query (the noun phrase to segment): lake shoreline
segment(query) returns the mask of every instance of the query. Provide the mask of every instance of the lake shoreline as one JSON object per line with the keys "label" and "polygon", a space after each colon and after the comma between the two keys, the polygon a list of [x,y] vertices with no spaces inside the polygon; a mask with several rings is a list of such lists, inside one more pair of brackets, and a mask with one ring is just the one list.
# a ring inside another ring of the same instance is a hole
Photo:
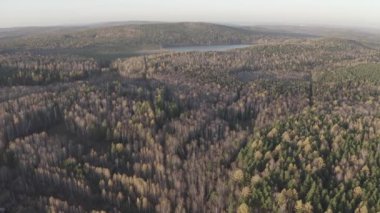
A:
{"label": "lake shoreline", "polygon": [[166,47],[158,49],[146,50],[140,50],[135,53],[139,54],[153,54],[171,52],[181,53],[186,52],[221,52],[230,50],[239,49],[250,47],[254,45],[255,44],[237,44],[233,45],[211,45],[191,46],[186,46]]}

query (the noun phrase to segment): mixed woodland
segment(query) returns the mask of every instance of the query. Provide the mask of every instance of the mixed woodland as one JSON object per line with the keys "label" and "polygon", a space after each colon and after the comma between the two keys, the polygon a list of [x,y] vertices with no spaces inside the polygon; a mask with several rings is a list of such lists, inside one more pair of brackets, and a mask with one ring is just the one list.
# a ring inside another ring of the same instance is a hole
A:
{"label": "mixed woodland", "polygon": [[[236,29],[228,28],[223,37],[216,37],[207,42],[221,26],[208,27],[203,24],[186,23],[178,26],[164,25],[142,25],[112,28],[112,33],[105,28],[93,35],[91,30],[55,35],[45,38],[14,39],[3,41],[0,53],[0,206],[10,212],[254,212],[379,212],[380,206],[380,51],[357,41],[334,38],[291,38],[268,35],[273,40],[246,48],[220,52],[169,52],[117,59],[103,63],[92,57],[67,53],[66,48],[84,48],[86,41],[102,46],[109,35],[120,39],[131,38],[125,42],[172,45],[193,44],[243,43],[253,42],[258,35],[239,29],[239,39],[234,35]],[[63,48],[62,53],[42,52],[41,48]],[[206,33],[193,36],[194,28],[207,29]],[[174,33],[179,27],[182,34]]]}

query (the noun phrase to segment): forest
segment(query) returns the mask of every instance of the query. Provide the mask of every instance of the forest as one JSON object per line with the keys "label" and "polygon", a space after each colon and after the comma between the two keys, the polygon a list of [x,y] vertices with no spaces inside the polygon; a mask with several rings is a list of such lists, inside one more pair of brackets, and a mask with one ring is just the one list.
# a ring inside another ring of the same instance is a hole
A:
{"label": "forest", "polygon": [[[293,33],[271,32],[202,23],[179,23],[175,24],[142,24],[80,29],[70,29],[68,33],[51,30],[42,36],[29,32],[28,36],[0,36],[0,207],[9,212],[174,212],[178,213],[193,212],[350,212],[361,213],[380,212],[380,50],[361,41],[351,39]],[[158,46],[212,45],[218,44],[253,44],[245,48],[216,52],[161,52],[126,57],[118,51]],[[106,51],[89,54],[93,49]],[[104,61],[103,54],[112,54]],[[114,51],[120,42],[120,49]]]}

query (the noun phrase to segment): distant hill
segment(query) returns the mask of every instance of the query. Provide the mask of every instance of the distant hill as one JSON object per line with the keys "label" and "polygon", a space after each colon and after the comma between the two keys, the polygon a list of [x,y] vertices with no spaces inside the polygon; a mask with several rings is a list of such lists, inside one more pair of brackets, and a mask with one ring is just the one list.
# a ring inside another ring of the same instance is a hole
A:
{"label": "distant hill", "polygon": [[355,29],[311,26],[229,26],[217,24],[195,22],[169,23],[138,21],[128,21],[126,22],[117,22],[101,23],[79,26],[30,27],[0,29],[0,50],[9,49],[20,49],[59,50],[66,49],[87,50],[91,52],[95,52],[100,50],[112,52],[140,50],[143,49],[156,49],[162,47],[179,46],[200,45],[245,44],[258,43],[262,41],[275,41],[287,39],[312,38],[319,37],[332,37],[356,40],[360,41],[370,46],[380,47],[380,31],[365,29]]}
{"label": "distant hill", "polygon": [[126,21],[124,22],[109,22],[90,24],[85,25],[61,26],[34,27],[33,26],[29,27],[2,28],[0,28],[0,39],[9,38],[20,38],[33,37],[37,36],[50,34],[54,37],[54,34],[65,33],[73,33],[90,29],[94,29],[98,28],[109,27],[124,26],[133,25],[154,24],[160,22],[137,21]]}
{"label": "distant hill", "polygon": [[172,46],[199,45],[235,44],[254,43],[261,39],[275,39],[294,36],[297,34],[290,34],[286,35],[278,33],[271,33],[235,27],[206,23],[147,23],[135,22],[138,24],[130,23],[110,23],[80,27],[76,27],[26,28],[4,32],[9,36],[4,36],[4,33],[0,33],[0,48],[50,49],[65,48],[99,48],[97,47],[116,49],[131,49],[152,48]]}
{"label": "distant hill", "polygon": [[335,27],[315,26],[303,26],[281,25],[274,25],[272,26],[257,26],[247,27],[248,30],[265,32],[268,33],[274,33],[286,35],[298,34],[302,34],[311,36],[330,37],[340,38],[345,39],[356,40],[368,45],[372,47],[380,47],[380,29],[358,28]]}

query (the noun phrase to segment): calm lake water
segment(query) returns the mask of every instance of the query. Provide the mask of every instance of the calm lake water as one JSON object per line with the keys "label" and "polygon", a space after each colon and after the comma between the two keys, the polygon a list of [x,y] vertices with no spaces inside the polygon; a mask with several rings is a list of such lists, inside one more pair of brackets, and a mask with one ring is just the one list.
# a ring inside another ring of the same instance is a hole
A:
{"label": "calm lake water", "polygon": [[251,46],[251,45],[242,44],[240,45],[219,45],[201,46],[193,46],[177,47],[163,48],[162,50],[166,51],[179,52],[198,52],[217,51],[226,51],[234,49],[245,48]]}

